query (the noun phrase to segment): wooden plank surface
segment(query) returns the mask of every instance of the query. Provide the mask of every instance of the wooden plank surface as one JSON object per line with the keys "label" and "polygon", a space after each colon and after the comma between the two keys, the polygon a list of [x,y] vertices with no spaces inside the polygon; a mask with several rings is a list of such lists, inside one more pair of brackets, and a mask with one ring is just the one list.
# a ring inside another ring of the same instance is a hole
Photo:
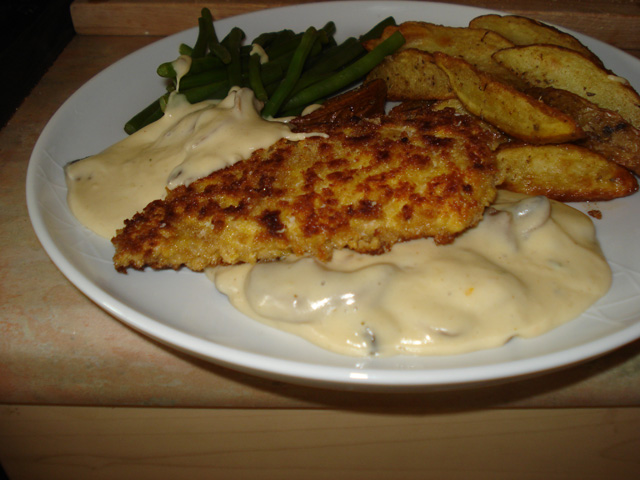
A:
{"label": "wooden plank surface", "polygon": [[561,479],[599,480],[640,478],[640,465],[637,456],[640,446],[640,409],[591,409],[459,410],[437,415],[360,410],[262,410],[230,409],[214,410],[190,409],[18,406],[0,406],[0,458],[11,480],[97,480],[264,479],[343,479],[392,480]]}
{"label": "wooden plank surface", "polygon": [[[72,17],[77,33],[87,35],[167,35],[195,26],[201,8],[207,6],[218,19],[262,9],[310,2],[313,0],[262,0],[242,1],[224,0],[220,1],[174,0],[75,0],[71,7]],[[496,0],[459,0],[445,3],[455,3],[499,10],[524,15],[563,26],[594,37],[623,49],[640,49],[640,3],[636,0],[567,0],[560,2],[552,0],[518,0],[507,2]]]}
{"label": "wooden plank surface", "polygon": [[[392,393],[373,395],[364,393],[332,391],[292,385],[252,376],[218,366],[166,347],[128,328],[86,297],[70,283],[54,265],[40,245],[30,224],[24,194],[25,178],[30,155],[44,126],[60,106],[89,79],[124,56],[155,41],[157,37],[133,36],[97,36],[77,35],[58,58],[7,125],[0,132],[0,226],[2,278],[0,291],[0,403],[33,404],[206,407],[229,408],[316,408],[355,409],[365,404],[387,409],[403,409],[427,406],[433,410],[453,408],[511,408],[640,406],[640,340],[601,358],[526,380],[465,390],[463,394],[456,391],[428,391],[405,394]],[[112,119],[122,124],[143,105],[131,105],[131,111],[122,111]]]}

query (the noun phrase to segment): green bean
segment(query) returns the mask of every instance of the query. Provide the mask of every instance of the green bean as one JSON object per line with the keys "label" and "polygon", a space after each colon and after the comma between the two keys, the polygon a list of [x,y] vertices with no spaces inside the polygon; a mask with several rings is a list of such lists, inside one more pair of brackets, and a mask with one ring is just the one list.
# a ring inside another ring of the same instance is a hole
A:
{"label": "green bean", "polygon": [[[213,16],[211,12],[208,7],[203,7],[201,10],[201,17],[203,17],[206,21],[211,23],[213,26],[213,20],[214,22]],[[214,29],[213,31],[213,29],[208,32],[215,42],[218,42],[218,39]]]}
{"label": "green bean", "polygon": [[285,101],[285,102],[294,96],[299,92],[305,89],[314,84],[327,79],[336,74],[333,70],[329,72],[325,72],[317,73],[313,75],[301,75],[301,76],[296,84]]}
{"label": "green bean", "polygon": [[[287,53],[283,54],[276,58],[272,58],[266,63],[262,65],[263,69],[276,66],[285,70],[287,69],[292,60],[295,53],[295,48]],[[321,45],[314,43],[310,52],[309,57],[317,56],[321,49]]]}
{"label": "green bean", "polygon": [[329,21],[319,30],[327,34],[328,38],[329,37],[333,36],[336,32],[336,26],[334,22],[333,21]]}
{"label": "green bean", "polygon": [[223,68],[220,68],[202,72],[195,74],[188,74],[181,78],[180,83],[180,91],[196,87],[225,80],[227,80],[228,76],[227,70]]}
{"label": "green bean", "polygon": [[286,69],[290,63],[296,50],[293,50],[285,54],[273,59],[270,58],[268,62],[263,65],[276,65],[281,68]]}
{"label": "green bean", "polygon": [[[127,134],[131,134],[134,133],[144,126],[148,125],[147,120],[148,119],[156,116],[161,117],[163,112],[161,108],[160,97],[152,103],[146,107],[141,111],[125,123],[124,129]],[[159,116],[157,112],[161,112]]]}
{"label": "green bean", "polygon": [[159,101],[161,109],[163,112],[165,111],[169,101],[170,93],[168,93],[160,97]]}
{"label": "green bean", "polygon": [[327,96],[336,92],[361,78],[376,66],[388,55],[394,52],[398,49],[405,43],[405,39],[398,30],[365,55],[339,72],[324,80],[310,86],[299,92],[285,103],[282,109],[286,111],[295,109],[312,103]]}
{"label": "green bean", "polygon": [[210,46],[210,50],[213,56],[214,54],[216,58],[220,58],[223,63],[227,64],[231,62],[231,55],[227,48],[218,43],[217,43]]}
{"label": "green bean", "polygon": [[380,38],[384,30],[387,26],[396,25],[395,18],[391,16],[384,19],[377,24],[367,32],[359,37],[359,42],[363,43],[369,40],[374,39]]}
{"label": "green bean", "polygon": [[204,57],[192,59],[191,67],[188,73],[191,74],[195,74],[199,73],[217,68],[223,67],[224,64],[219,58],[210,56],[206,56]]}
{"label": "green bean", "polygon": [[148,116],[145,120],[143,124],[140,128],[143,128],[152,123],[158,120],[164,116],[164,112],[162,108],[158,108]]}
{"label": "green bean", "polygon": [[328,72],[334,71],[353,61],[358,57],[366,53],[366,50],[358,40],[353,37],[349,37],[343,43],[325,50],[318,56],[310,67],[306,69],[301,78],[318,75]]}
{"label": "green bean", "polygon": [[301,73],[308,55],[316,42],[318,34],[317,30],[313,27],[309,27],[306,31],[298,47],[295,52],[284,79],[265,105],[261,115],[267,118],[275,116],[283,103],[295,85]]}
{"label": "green bean", "polygon": [[175,78],[177,74],[175,71],[174,67],[172,62],[166,62],[158,66],[156,71],[158,75],[164,78]]}
{"label": "green bean", "polygon": [[216,33],[212,14],[208,8],[204,7],[201,12],[202,17],[206,20],[207,36],[207,45],[212,56],[218,58],[225,64],[231,63],[231,55],[227,48],[220,44]]}
{"label": "green bean", "polygon": [[262,80],[261,75],[260,55],[256,54],[251,54],[249,62],[249,84],[255,95],[258,100],[265,102],[268,100],[268,95],[266,91]]}
{"label": "green bean", "polygon": [[268,49],[278,48],[282,46],[282,45],[286,45],[292,40],[296,37],[301,35],[295,33],[289,29],[285,29],[274,33],[276,33],[275,37],[266,45],[262,45],[268,52]]}
{"label": "green bean", "polygon": [[338,44],[334,36],[330,36],[327,41],[323,48],[326,50],[326,49],[336,47]]}
{"label": "green bean", "polygon": [[[226,47],[228,48],[231,42],[237,41],[236,40],[237,36],[240,36],[243,40],[245,37],[244,31],[238,27],[233,27],[222,40],[220,43]],[[238,34],[241,33],[241,35]]]}
{"label": "green bean", "polygon": [[276,39],[280,32],[267,32],[261,34],[257,37],[250,43],[257,44],[264,48],[272,43]]}
{"label": "green bean", "polygon": [[198,34],[196,41],[191,53],[192,58],[198,58],[203,57],[206,53],[207,46],[208,42],[208,35],[207,20],[202,17],[198,17],[198,23],[199,27]]}
{"label": "green bean", "polygon": [[[309,27],[305,32],[297,33],[289,29],[264,33],[256,37],[251,44],[259,44],[268,55],[269,61],[261,65],[259,55],[252,53],[252,45],[242,45],[245,35],[239,27],[233,28],[222,41],[218,40],[211,11],[204,7],[198,20],[198,33],[194,47],[180,43],[179,54],[191,56],[191,65],[188,72],[180,80],[180,91],[191,104],[211,98],[221,99],[226,96],[231,86],[247,86],[253,89],[256,97],[265,103],[262,115],[267,118],[286,112],[300,112],[306,105],[320,101],[360,79],[386,56],[399,48],[404,42],[404,37],[397,32],[368,53],[361,42],[380,37],[385,27],[396,24],[393,17],[387,17],[359,38],[351,37],[339,44],[335,41],[336,24],[331,20],[321,28]],[[132,133],[148,122],[161,117],[169,97],[166,93],[131,119],[125,126],[126,133]],[[174,80],[167,86],[167,91],[175,90],[176,74],[173,62],[165,62],[157,67],[158,76]]]}
{"label": "green bean", "polygon": [[182,43],[179,47],[179,54],[182,55],[186,55],[191,56],[193,52],[193,48],[190,46],[186,44]]}
{"label": "green bean", "polygon": [[322,51],[324,48],[324,46],[328,44],[331,37],[324,31],[322,30],[318,30],[318,35],[316,40],[316,44],[320,47],[317,51],[318,53]]}
{"label": "green bean", "polygon": [[291,52],[295,51],[299,44],[304,34],[297,34],[288,41],[283,43],[279,43],[270,47],[265,48],[265,52],[266,52],[270,59],[276,59]]}
{"label": "green bean", "polygon": [[265,85],[265,89],[269,97],[275,92],[280,84],[280,81],[275,81],[277,82],[273,82],[266,84]]}
{"label": "green bean", "polygon": [[230,86],[241,86],[242,82],[242,65],[240,55],[241,42],[245,37],[244,33],[239,27],[234,27],[223,41],[224,46],[227,48],[231,56],[231,60],[227,67]]}
{"label": "green bean", "polygon": [[[279,65],[267,64],[261,64],[260,67],[260,75],[263,85],[269,84],[275,82],[279,82],[283,77],[285,72]],[[250,85],[250,79],[249,64],[246,71],[242,73],[243,79],[243,85]]]}
{"label": "green bean", "polygon": [[196,103],[210,99],[220,99],[225,97],[228,93],[230,86],[227,79],[221,81],[185,90],[179,93],[183,94],[190,103]]}
{"label": "green bean", "polygon": [[[304,34],[300,33],[301,34],[292,34],[286,42],[279,42],[266,48],[263,47],[269,58],[269,62],[276,61],[281,65],[289,63]],[[313,56],[322,50],[315,45],[313,50],[310,52],[309,56]],[[323,40],[325,44],[329,42],[325,32]]]}
{"label": "green bean", "polygon": [[[204,86],[211,83],[215,83],[228,79],[228,73],[226,68],[216,68],[210,70],[192,74],[191,71],[180,80],[180,90],[182,91],[198,87]],[[268,83],[281,79],[283,75],[283,68],[276,64],[265,64],[260,68],[261,82]],[[242,73],[241,85],[249,85],[249,65],[247,62],[246,71]],[[167,88],[174,88],[173,83]]]}
{"label": "green bean", "polygon": [[[197,58],[191,60],[191,65],[188,74],[197,74],[205,71],[209,71],[224,66],[221,60],[218,58],[210,56],[203,57]],[[157,71],[158,75],[165,78],[176,78],[177,73],[175,71],[172,60],[172,62],[166,62],[158,66]]]}

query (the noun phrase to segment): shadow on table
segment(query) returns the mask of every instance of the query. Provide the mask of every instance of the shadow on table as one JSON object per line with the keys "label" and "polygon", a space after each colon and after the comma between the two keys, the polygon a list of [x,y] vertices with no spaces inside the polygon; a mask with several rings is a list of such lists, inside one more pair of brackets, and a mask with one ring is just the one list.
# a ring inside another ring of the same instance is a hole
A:
{"label": "shadow on table", "polygon": [[[636,341],[598,358],[550,372],[545,372],[525,378],[505,380],[499,383],[449,389],[417,389],[407,392],[375,392],[336,390],[296,385],[241,373],[202,361],[181,353],[172,352],[187,361],[229,380],[260,391],[300,403],[301,408],[327,408],[392,413],[428,413],[432,411],[464,411],[488,408],[559,408],[632,406],[638,404],[638,392],[633,386],[638,374],[633,358],[640,358],[640,341]],[[249,405],[259,409],[261,405]]]}

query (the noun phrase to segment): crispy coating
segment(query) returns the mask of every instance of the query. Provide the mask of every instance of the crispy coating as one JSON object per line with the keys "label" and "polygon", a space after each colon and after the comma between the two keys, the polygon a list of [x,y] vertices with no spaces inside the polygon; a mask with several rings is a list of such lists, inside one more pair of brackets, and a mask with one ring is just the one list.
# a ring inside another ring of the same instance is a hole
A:
{"label": "crispy coating", "polygon": [[117,270],[150,267],[157,269],[187,267],[198,272],[209,266],[276,260],[292,254],[330,260],[334,249],[348,248],[363,253],[377,254],[387,251],[394,243],[432,236],[437,242],[446,243],[481,219],[483,212],[495,197],[495,160],[483,137],[485,133],[470,116],[459,116],[448,110],[408,119],[388,115],[366,120],[357,119],[338,125],[325,125],[326,138],[316,136],[297,142],[281,140],[269,148],[255,152],[251,158],[168,192],[166,199],[153,202],[127,222],[112,241],[116,248],[114,263]]}

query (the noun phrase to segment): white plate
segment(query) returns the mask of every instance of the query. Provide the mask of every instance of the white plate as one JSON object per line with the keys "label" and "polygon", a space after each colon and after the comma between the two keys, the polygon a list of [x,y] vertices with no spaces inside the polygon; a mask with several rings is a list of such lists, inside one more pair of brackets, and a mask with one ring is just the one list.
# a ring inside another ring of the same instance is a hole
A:
{"label": "white plate", "polygon": [[[499,348],[462,355],[438,357],[397,357],[381,359],[356,359],[330,353],[287,334],[268,328],[235,312],[204,275],[180,271],[116,273],[111,263],[112,245],[81,227],[67,208],[63,166],[71,160],[94,154],[124,137],[123,123],[163,92],[163,81],[154,73],[158,64],[176,57],[179,42],[193,44],[197,31],[193,29],[166,38],[127,56],[86,83],[54,115],[39,138],[30,161],[27,178],[27,202],[34,229],[49,256],[73,284],[104,309],[128,325],[179,350],[239,370],[296,383],[352,389],[398,390],[412,388],[445,388],[510,379],[569,365],[604,353],[640,337],[640,206],[640,194],[607,203],[578,207],[601,209],[604,219],[596,221],[599,239],[615,273],[611,291],[583,316],[543,336],[528,340],[516,339]],[[299,31],[335,20],[338,39],[360,34],[390,14],[399,22],[418,19],[454,26],[465,26],[471,18],[489,11],[447,4],[396,1],[392,2],[334,2],[304,5],[262,11],[215,22],[220,37],[236,25],[244,29],[249,39],[264,32],[287,27]],[[640,61],[601,42],[576,34],[614,71],[628,79],[640,90]]]}

